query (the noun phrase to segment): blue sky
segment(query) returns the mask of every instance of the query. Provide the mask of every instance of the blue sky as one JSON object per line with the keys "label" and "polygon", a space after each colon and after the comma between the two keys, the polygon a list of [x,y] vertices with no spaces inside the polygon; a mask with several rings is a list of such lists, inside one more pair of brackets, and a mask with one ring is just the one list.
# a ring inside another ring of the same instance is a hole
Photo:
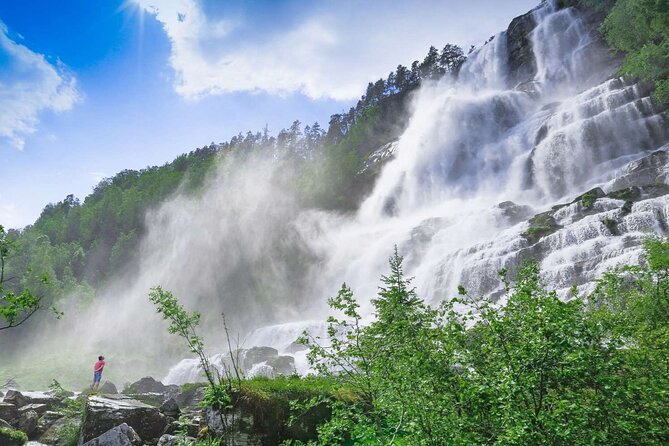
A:
{"label": "blue sky", "polygon": [[73,0],[55,3],[49,0],[1,1],[0,7],[0,224],[13,228],[33,223],[46,203],[60,201],[69,193],[83,199],[100,179],[124,169],[135,169],[167,163],[179,154],[213,142],[222,142],[241,131],[260,130],[266,123],[273,134],[295,121],[327,123],[329,115],[348,108],[363,91],[368,81],[383,77],[397,66],[423,57],[430,45],[458,44],[466,48],[505,28],[511,19],[538,4],[538,0],[482,0],[404,1],[383,0],[297,1],[149,0],[107,1]]}

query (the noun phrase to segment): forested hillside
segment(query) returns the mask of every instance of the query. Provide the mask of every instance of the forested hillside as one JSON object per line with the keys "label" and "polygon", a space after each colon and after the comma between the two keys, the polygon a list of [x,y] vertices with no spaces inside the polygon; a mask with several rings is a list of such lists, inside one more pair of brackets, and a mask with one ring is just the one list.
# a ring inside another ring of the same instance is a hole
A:
{"label": "forested hillside", "polygon": [[[332,115],[326,130],[318,123],[304,126],[298,120],[275,136],[266,130],[240,134],[223,143],[213,143],[180,156],[168,163],[139,170],[125,170],[101,181],[83,201],[69,194],[62,202],[47,205],[35,223],[21,230],[11,229],[7,234],[13,253],[11,262],[7,263],[8,275],[21,277],[20,281],[3,284],[9,290],[32,289],[47,296],[42,304],[50,304],[65,294],[75,291],[91,296],[91,287],[98,287],[117,274],[132,271],[138,243],[145,231],[144,215],[178,190],[188,194],[197,194],[221,157],[235,156],[241,162],[252,155],[259,155],[290,166],[280,180],[291,189],[305,207],[315,207],[346,212],[352,210],[369,189],[377,172],[371,169],[359,174],[370,153],[399,136],[405,125],[405,114],[411,92],[425,82],[435,81],[446,75],[456,75],[466,57],[458,46],[448,44],[440,52],[432,46],[422,62],[414,61],[409,68],[400,65],[384,79],[369,83],[365,92],[356,105],[346,112]],[[36,274],[49,276],[49,284],[45,285],[36,278]]]}

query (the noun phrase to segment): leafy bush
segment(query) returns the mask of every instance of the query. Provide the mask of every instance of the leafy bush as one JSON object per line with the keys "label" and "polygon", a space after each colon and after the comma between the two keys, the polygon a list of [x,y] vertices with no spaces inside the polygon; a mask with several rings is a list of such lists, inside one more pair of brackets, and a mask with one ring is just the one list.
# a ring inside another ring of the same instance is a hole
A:
{"label": "leafy bush", "polygon": [[28,442],[28,438],[26,434],[22,432],[16,430],[5,428],[0,428],[0,444],[4,446],[22,446]]}
{"label": "leafy bush", "polygon": [[652,445],[669,443],[669,426],[666,422],[669,405],[669,240],[649,239],[645,244],[647,264],[617,269],[603,276],[592,296],[564,301],[543,286],[538,266],[532,262],[520,268],[512,284],[501,271],[505,295],[502,306],[486,298],[474,298],[461,288],[460,296],[435,308],[422,301],[403,274],[402,259],[396,252],[390,260],[390,276],[383,276],[379,294],[373,301],[375,319],[363,326],[358,304],[346,284],[329,304],[343,316],[330,318],[327,339],[317,339],[305,334],[302,341],[311,344],[310,360],[319,373],[352,390],[360,399],[332,404],[332,418],[320,427],[318,444],[515,445]]}

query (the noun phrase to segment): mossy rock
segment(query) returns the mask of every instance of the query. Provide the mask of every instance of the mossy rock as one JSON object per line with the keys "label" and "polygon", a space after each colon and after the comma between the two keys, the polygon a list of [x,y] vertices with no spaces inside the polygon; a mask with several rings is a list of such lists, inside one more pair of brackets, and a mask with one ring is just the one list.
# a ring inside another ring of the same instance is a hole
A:
{"label": "mossy rock", "polygon": [[0,445],[5,446],[22,446],[28,442],[28,436],[24,433],[20,431],[6,428],[0,428]]}
{"label": "mossy rock", "polygon": [[614,191],[607,194],[608,198],[617,199],[628,201],[629,200],[633,201],[639,199],[641,196],[641,188],[634,186]]}
{"label": "mossy rock", "polygon": [[586,192],[580,196],[576,198],[573,202],[580,201],[583,208],[587,209],[591,209],[598,198],[606,197],[606,194],[601,188],[597,187]]}
{"label": "mossy rock", "polygon": [[606,218],[601,222],[605,225],[612,235],[619,235],[619,232],[617,226],[617,221],[613,219],[607,218]]}
{"label": "mossy rock", "polygon": [[627,200],[621,208],[622,215],[627,215],[631,213],[633,205],[633,201],[629,200]]}
{"label": "mossy rock", "polygon": [[562,227],[554,219],[552,212],[546,212],[541,214],[536,215],[529,220],[529,228],[522,234],[532,245],[542,238],[555,232]]}

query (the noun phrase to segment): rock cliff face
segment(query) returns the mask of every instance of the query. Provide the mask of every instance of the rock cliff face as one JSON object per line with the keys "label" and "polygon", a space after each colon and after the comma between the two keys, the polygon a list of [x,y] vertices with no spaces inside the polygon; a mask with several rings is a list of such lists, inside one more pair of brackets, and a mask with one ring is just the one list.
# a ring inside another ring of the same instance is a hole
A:
{"label": "rock cliff face", "polygon": [[509,68],[509,82],[513,86],[532,80],[537,70],[536,62],[534,57],[530,35],[536,26],[537,22],[534,16],[534,12],[532,11],[513,19],[506,32],[507,38],[507,45],[508,59],[507,64]]}

